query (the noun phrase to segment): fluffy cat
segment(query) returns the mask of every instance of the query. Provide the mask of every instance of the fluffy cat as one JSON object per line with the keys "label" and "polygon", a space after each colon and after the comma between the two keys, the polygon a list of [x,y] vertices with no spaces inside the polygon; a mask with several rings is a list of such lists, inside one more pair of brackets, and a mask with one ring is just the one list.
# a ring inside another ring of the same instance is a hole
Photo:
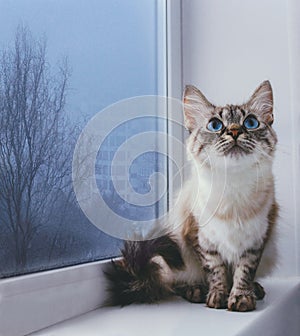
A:
{"label": "fluffy cat", "polygon": [[265,294],[263,287],[254,280],[264,249],[274,228],[278,214],[278,207],[275,200],[272,164],[277,138],[272,126],[273,120],[273,96],[270,81],[265,81],[255,91],[247,103],[240,105],[229,105],[218,107],[209,102],[201,92],[193,86],[186,86],[183,97],[185,124],[190,133],[187,143],[187,150],[191,163],[191,173],[179,195],[175,206],[169,217],[167,234],[155,239],[137,242],[126,242],[122,253],[123,259],[111,262],[105,272],[110,292],[109,304],[122,306],[137,302],[154,302],[171,295],[179,295],[192,302],[203,303],[212,308],[227,308],[233,311],[250,311],[256,308],[256,300],[262,299]]}

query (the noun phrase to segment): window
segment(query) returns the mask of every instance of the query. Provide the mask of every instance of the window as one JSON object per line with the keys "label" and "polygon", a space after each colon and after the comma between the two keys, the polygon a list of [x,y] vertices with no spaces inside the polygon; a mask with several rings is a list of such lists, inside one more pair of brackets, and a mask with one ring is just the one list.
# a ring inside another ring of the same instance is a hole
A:
{"label": "window", "polygon": [[[26,2],[19,0],[13,2],[1,2],[0,19],[1,36],[0,41],[0,93],[1,97],[0,134],[1,151],[0,158],[0,179],[1,183],[0,206],[0,277],[7,277],[103,259],[118,255],[123,240],[109,235],[91,223],[78,204],[72,182],[72,157],[79,135],[89,121],[104,108],[123,99],[137,96],[166,94],[166,71],[164,71],[166,60],[164,29],[165,21],[164,13],[165,1],[143,0],[105,0],[47,1],[39,2],[32,0]],[[165,119],[158,123],[157,118],[142,117],[142,110],[139,118],[127,121],[113,129],[109,136],[103,138],[102,145],[98,152],[95,170],[98,191],[111,209],[119,215],[136,220],[156,217],[159,211],[165,211],[167,202],[157,203],[145,207],[129,204],[134,201],[133,193],[146,194],[150,191],[149,179],[154,172],[166,173],[166,158],[151,151],[130,160],[133,153],[130,149],[118,151],[118,165],[111,169],[111,164],[119,147],[138,133],[149,131],[166,131]],[[113,120],[114,114],[104,117]],[[101,208],[97,215],[101,217]]]}
{"label": "window", "polygon": [[[55,80],[67,75],[66,98],[63,110],[71,128],[71,133],[75,140],[84,126],[88,124],[91,117],[111,104],[130,97],[159,94],[180,98],[182,93],[181,78],[181,0],[100,0],[55,0],[39,2],[32,0],[25,2],[18,0],[13,2],[0,2],[1,49],[13,47],[17,27],[24,28],[31,36],[31,42],[46,42],[47,70],[51,80],[48,85],[58,84]],[[92,224],[83,231],[66,234],[66,243],[78,244],[78,236],[88,237],[80,248],[84,250],[84,259],[80,253],[67,258],[64,252],[52,258],[56,263],[48,264],[48,259],[36,258],[34,264],[22,269],[17,267],[7,266],[3,261],[9,260],[10,241],[2,238],[6,231],[4,224],[0,223],[1,236],[0,249],[1,277],[7,277],[0,280],[0,334],[23,335],[91,310],[103,303],[105,289],[101,267],[106,261],[89,262],[115,255],[119,249],[121,241],[105,234]],[[124,179],[117,175],[113,181],[107,178],[111,168],[110,159],[126,161],[133,151],[118,151],[117,157],[115,149],[135,137],[128,138],[128,134],[136,134],[146,126],[134,121],[123,126],[126,133],[109,136],[107,140],[108,162],[99,160],[102,152],[98,150],[93,168],[97,195],[104,189],[109,191],[114,183],[119,183],[119,189],[124,197],[131,202],[135,191],[142,187],[146,191],[150,190],[147,178],[139,179],[139,164],[145,166],[150,155],[151,161],[152,180],[157,184],[161,181],[158,172],[168,172],[169,177],[173,175],[174,167],[161,157],[157,159],[153,154],[146,154],[133,158],[134,163],[125,167],[131,178]],[[151,122],[148,126],[155,130],[163,130],[164,134],[175,134],[182,140],[182,128],[168,121],[167,117],[178,121],[182,116],[180,110],[169,107],[169,101],[164,100],[163,117],[160,122]],[[125,213],[131,216],[158,216],[160,211],[166,211],[168,201],[164,198],[159,207],[145,208],[146,212],[138,213],[135,208],[129,208]],[[176,148],[177,161],[183,163],[182,156],[178,145],[160,138],[154,141],[170,153]],[[106,237],[109,249],[104,251],[103,246],[99,246],[99,236]],[[63,251],[63,244],[55,240],[52,252]],[[42,242],[46,242],[49,237],[46,232],[37,231]],[[24,273],[49,269],[54,267],[57,269],[21,276],[12,276]],[[64,211],[52,211],[53,216],[65,215],[65,208],[60,204]],[[170,178],[164,181],[168,183],[170,194],[177,179],[169,183]],[[142,108],[139,115],[146,114],[146,110]],[[31,251],[35,248],[33,243],[29,244]],[[91,230],[95,233],[90,240]],[[84,222],[87,217],[81,213]],[[95,259],[95,251],[99,253]],[[14,323],[10,323],[13,315]],[[61,267],[77,264],[71,267]],[[79,213],[74,211],[73,216]],[[105,143],[105,138],[100,140]]]}

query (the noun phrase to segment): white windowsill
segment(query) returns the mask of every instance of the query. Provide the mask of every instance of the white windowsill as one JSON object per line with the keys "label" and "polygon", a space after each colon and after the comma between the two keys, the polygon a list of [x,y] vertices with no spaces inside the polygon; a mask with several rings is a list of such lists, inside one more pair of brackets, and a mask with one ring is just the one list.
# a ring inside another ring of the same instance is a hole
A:
{"label": "white windowsill", "polygon": [[0,280],[0,336],[23,336],[35,331],[93,310],[100,306],[103,302],[105,294],[105,289],[103,271],[103,265],[108,261],[100,261],[91,263],[67,267],[59,269]]}
{"label": "white windowsill", "polygon": [[91,312],[43,330],[31,335],[40,336],[75,336],[84,335],[88,336],[99,335],[103,336],[108,335],[112,336],[157,335],[191,335],[195,333],[213,335],[231,336],[236,335],[251,336],[255,335],[274,336],[286,335],[291,336],[299,335],[300,327],[300,277],[284,279],[264,279],[262,283],[266,289],[267,295],[263,301],[258,302],[256,311],[245,313],[237,313],[224,310],[216,310],[207,308],[203,305],[192,304],[184,301],[179,298],[158,304],[148,305],[134,305],[123,308],[118,307],[97,309]]}

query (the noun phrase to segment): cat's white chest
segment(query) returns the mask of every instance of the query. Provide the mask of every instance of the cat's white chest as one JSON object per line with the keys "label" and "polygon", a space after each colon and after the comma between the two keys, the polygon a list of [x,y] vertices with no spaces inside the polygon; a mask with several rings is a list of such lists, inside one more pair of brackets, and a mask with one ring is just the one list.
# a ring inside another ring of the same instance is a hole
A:
{"label": "cat's white chest", "polygon": [[213,218],[203,226],[200,225],[199,232],[199,244],[209,249],[217,250],[222,255],[223,259],[231,263],[235,263],[243,253],[245,251],[254,247],[262,241],[267,229],[267,223],[265,211],[264,210],[262,215],[256,216],[249,220],[242,223],[224,221],[217,218]]}
{"label": "cat's white chest", "polygon": [[[198,211],[193,212],[196,218],[199,226],[199,245],[209,250],[216,250],[222,255],[223,259],[231,263],[237,262],[239,258],[247,249],[258,248],[262,243],[268,227],[268,213],[273,200],[272,192],[271,192],[273,185],[272,178],[268,181],[265,177],[263,181],[257,181],[253,184],[253,178],[249,172],[248,176],[241,175],[236,178],[227,180],[225,187],[222,186],[222,179],[214,184],[210,184],[210,191],[206,185],[206,181],[200,185],[203,192],[199,194]],[[244,181],[250,181],[248,185]]]}

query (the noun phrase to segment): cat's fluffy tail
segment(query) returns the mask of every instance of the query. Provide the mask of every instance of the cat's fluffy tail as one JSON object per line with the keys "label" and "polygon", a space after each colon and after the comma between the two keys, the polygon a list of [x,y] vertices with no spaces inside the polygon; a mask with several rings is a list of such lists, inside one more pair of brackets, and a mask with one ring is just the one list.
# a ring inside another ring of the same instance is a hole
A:
{"label": "cat's fluffy tail", "polygon": [[108,281],[108,288],[109,296],[106,303],[108,305],[117,305],[124,306],[135,302],[144,303],[150,303],[158,301],[172,294],[170,286],[162,277],[163,270],[161,265],[154,260],[158,256],[162,257],[170,270],[179,270],[185,267],[178,244],[175,241],[169,234],[156,239],[136,242],[126,242],[122,254],[123,258],[117,261],[113,261],[109,264],[104,272]]}

